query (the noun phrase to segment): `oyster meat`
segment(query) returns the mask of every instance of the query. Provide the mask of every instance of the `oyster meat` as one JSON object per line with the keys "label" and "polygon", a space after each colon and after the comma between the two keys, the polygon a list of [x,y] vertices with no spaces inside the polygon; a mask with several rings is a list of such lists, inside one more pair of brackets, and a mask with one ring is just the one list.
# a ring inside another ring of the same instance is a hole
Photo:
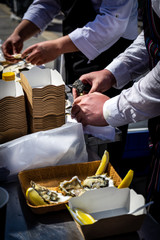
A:
{"label": "oyster meat", "polygon": [[69,195],[73,197],[76,196],[80,195],[84,190],[83,191],[83,187],[81,183],[81,182],[77,176],[73,176],[75,177],[72,177],[72,179],[68,181],[66,180],[60,183],[59,188],[63,191],[65,195]]}
{"label": "oyster meat", "polygon": [[88,176],[82,183],[83,186],[86,190],[86,188],[89,189],[96,189],[104,187],[107,187],[112,185],[113,187],[113,183],[111,182],[113,182],[110,178],[105,175],[107,174],[101,174],[103,175],[98,175]]}
{"label": "oyster meat", "polygon": [[50,204],[55,203],[63,202],[69,200],[69,197],[64,196],[63,194],[56,191],[51,190],[34,182],[35,181],[31,181],[30,183],[33,189],[38,192],[38,194],[42,197],[44,201]]}
{"label": "oyster meat", "polygon": [[16,59],[22,59],[22,54],[13,54],[12,56]]}

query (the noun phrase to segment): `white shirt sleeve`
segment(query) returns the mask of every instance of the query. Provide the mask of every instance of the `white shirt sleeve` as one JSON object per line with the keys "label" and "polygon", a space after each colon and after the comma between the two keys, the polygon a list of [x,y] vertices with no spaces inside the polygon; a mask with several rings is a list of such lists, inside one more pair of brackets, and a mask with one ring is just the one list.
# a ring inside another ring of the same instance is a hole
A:
{"label": "white shirt sleeve", "polygon": [[[160,115],[160,62],[158,62],[156,66],[145,76],[140,79],[139,81],[135,82],[131,88],[122,91],[121,94],[105,102],[103,108],[103,115],[106,120],[111,126],[116,127],[124,125],[132,122],[136,122],[144,120]],[[143,64],[141,64],[141,65],[143,69]]]}
{"label": "white shirt sleeve", "polygon": [[59,13],[61,8],[60,9],[59,1],[57,0],[34,0],[32,4],[30,6],[25,14],[24,13],[23,19],[26,19],[34,23],[41,31],[41,32],[45,30],[45,29],[55,16]]}
{"label": "white shirt sleeve", "polygon": [[96,17],[93,21],[87,23],[84,27],[76,29],[76,30],[69,34],[70,38],[77,47],[89,60],[93,60],[95,58],[100,54],[111,47],[117,40],[122,37],[133,40],[137,37],[138,33],[137,20],[137,1],[133,0],[102,0],[102,2]]}
{"label": "white shirt sleeve", "polygon": [[107,69],[111,72],[112,72],[115,77],[117,82],[116,83],[115,88],[121,89],[123,87],[129,82],[134,80],[138,77],[145,73],[147,70],[148,72],[149,64],[149,58],[147,50],[145,45],[144,38],[144,32],[142,31],[134,42],[122,53],[113,60],[106,68]]}
{"label": "white shirt sleeve", "polygon": [[[107,0],[97,1],[91,0],[94,8],[96,4],[96,10],[97,14],[95,20],[87,23],[84,27],[75,29],[74,31],[69,34],[70,38],[77,47],[89,60],[93,60],[95,58],[100,54],[112,46],[119,38],[123,37],[127,39],[133,40],[137,37],[138,33],[137,20],[137,0]],[[41,31],[45,30],[45,29],[52,19],[60,12],[61,8],[59,0],[34,0],[25,14],[23,18],[28,20],[34,23]]]}

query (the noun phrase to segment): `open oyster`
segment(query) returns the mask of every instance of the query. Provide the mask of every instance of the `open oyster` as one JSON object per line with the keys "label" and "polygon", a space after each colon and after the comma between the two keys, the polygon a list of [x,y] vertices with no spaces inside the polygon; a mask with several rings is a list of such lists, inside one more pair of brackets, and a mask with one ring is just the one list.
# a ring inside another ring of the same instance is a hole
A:
{"label": "open oyster", "polygon": [[60,186],[60,188],[64,193],[64,194],[72,196],[72,197],[80,195],[84,190],[83,191],[83,187],[81,183],[81,182],[77,176],[73,176],[75,177],[72,177],[72,179],[68,181],[66,180],[60,183],[59,188]]}
{"label": "open oyster", "polygon": [[106,174],[101,174],[103,175],[98,175],[88,176],[82,183],[83,187],[89,189],[96,189],[104,187],[106,187],[110,186],[110,181],[113,181],[111,179],[106,176]]}
{"label": "open oyster", "polygon": [[22,54],[13,54],[12,56],[16,59],[22,59]]}
{"label": "open oyster", "polygon": [[50,204],[54,203],[63,202],[69,200],[69,199],[68,195],[67,197],[63,195],[63,194],[49,189],[36,183],[33,181],[30,182],[30,183],[33,189],[42,197],[44,201]]}

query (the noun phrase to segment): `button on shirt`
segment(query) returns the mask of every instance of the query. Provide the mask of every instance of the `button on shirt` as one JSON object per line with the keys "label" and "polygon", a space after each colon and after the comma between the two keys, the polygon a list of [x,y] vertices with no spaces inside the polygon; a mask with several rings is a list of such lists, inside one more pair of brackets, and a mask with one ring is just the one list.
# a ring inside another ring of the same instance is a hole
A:
{"label": "button on shirt", "polygon": [[105,119],[111,126],[116,127],[124,125],[128,123],[135,122],[151,118],[160,115],[160,61],[151,71],[147,72],[149,68],[149,56],[145,45],[144,38],[144,33],[142,32],[129,48],[126,49],[126,51],[113,60],[114,61],[105,68],[112,72],[115,77],[117,82],[115,87],[120,88],[130,81],[135,80],[135,78],[142,74],[144,75],[137,81],[134,84],[131,88],[122,91],[121,94],[105,102],[103,109],[103,114]]}
{"label": "button on shirt", "polygon": [[[137,37],[138,33],[137,22],[137,0],[92,0],[93,6],[97,14],[95,20],[87,23],[84,27],[75,29],[74,31],[69,34],[69,36],[72,41],[81,52],[90,60],[94,59],[103,52],[109,48],[121,37],[128,39],[133,40]],[[35,0],[31,5],[28,10],[25,14],[23,18],[28,20],[34,23],[42,32],[54,17],[59,13],[61,8],[59,0]],[[85,0],[84,2],[84,8],[85,6]],[[83,12],[82,15],[83,18]]]}

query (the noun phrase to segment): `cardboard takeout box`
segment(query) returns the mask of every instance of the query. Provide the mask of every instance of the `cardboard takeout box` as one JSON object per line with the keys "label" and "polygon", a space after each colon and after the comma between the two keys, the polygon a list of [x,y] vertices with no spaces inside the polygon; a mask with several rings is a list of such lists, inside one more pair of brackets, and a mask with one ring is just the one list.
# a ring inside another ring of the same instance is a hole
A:
{"label": "cardboard takeout box", "polygon": [[69,200],[69,205],[72,210],[76,208],[81,209],[86,212],[93,216],[96,221],[95,223],[87,225],[80,225],[75,221],[81,233],[85,239],[93,239],[104,238],[112,235],[116,235],[125,233],[137,231],[140,227],[146,214],[146,210],[145,208],[135,213],[134,215],[128,214],[131,211],[136,209],[141,206],[145,204],[145,200],[143,196],[137,193],[133,190],[128,188],[119,189],[114,187],[110,187],[108,188],[103,188],[91,191],[87,191],[82,195],[78,197],[75,197]]}

